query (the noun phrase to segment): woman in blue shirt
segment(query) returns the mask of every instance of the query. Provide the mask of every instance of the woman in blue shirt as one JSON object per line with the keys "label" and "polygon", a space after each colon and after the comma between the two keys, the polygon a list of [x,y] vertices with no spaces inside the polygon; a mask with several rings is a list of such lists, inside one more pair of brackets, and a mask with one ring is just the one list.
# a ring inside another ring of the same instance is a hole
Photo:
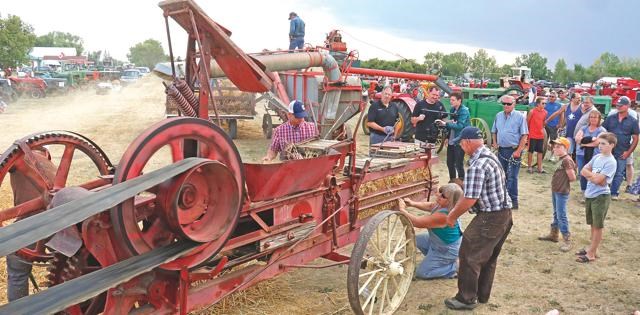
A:
{"label": "woman in blue shirt", "polygon": [[[462,233],[459,221],[451,228],[446,223],[446,218],[449,212],[463,195],[462,190],[458,184],[450,183],[439,188],[435,202],[421,201],[423,202],[412,201],[407,198],[403,199],[399,199],[399,211],[406,215],[416,228],[428,228],[429,232],[417,235],[416,240],[417,246],[421,251],[425,257],[416,270],[416,277],[422,279],[445,278],[453,278],[457,276],[457,271],[458,265],[457,261],[462,238]],[[406,211],[406,205],[430,212],[430,215],[416,216]]]}

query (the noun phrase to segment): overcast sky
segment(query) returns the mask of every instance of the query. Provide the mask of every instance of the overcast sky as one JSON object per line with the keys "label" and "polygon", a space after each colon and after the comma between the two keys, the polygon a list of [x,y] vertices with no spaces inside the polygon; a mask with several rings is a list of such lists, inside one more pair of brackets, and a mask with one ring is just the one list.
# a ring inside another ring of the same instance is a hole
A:
{"label": "overcast sky", "polygon": [[[462,0],[430,1],[406,0],[401,2],[361,0],[287,0],[279,1],[235,0],[231,1],[201,0],[199,4],[211,18],[233,32],[232,38],[240,48],[248,52],[257,52],[263,49],[286,49],[288,45],[288,12],[295,11],[307,24],[306,42],[321,46],[327,32],[333,29],[342,29],[349,50],[358,49],[361,59],[378,58],[392,60],[400,57],[416,59],[420,63],[425,53],[432,51],[452,52],[463,51],[471,55],[479,48],[483,48],[496,57],[498,63],[512,63],[517,55],[536,51],[547,57],[552,68],[558,58],[564,58],[568,64],[579,63],[589,66],[602,52],[609,51],[621,57],[640,57],[638,34],[640,22],[634,17],[640,7],[640,1],[606,0],[520,0],[466,1]],[[51,2],[28,0],[1,0],[0,13],[4,19],[9,14],[17,15],[33,26],[38,36],[53,31],[67,32],[83,37],[86,51],[105,50],[118,59],[125,60],[130,47],[149,38],[160,40],[168,51],[163,15],[155,0],[58,0]],[[172,24],[172,37],[176,55],[184,56],[186,44],[185,32],[176,24]]]}

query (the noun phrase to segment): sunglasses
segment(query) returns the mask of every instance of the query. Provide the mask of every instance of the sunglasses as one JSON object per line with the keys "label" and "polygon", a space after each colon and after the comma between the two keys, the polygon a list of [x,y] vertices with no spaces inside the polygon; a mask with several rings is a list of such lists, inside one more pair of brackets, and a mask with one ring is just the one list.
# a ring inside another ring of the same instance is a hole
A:
{"label": "sunglasses", "polygon": [[444,196],[443,192],[439,191],[439,192],[438,196],[442,198],[443,199],[447,199],[445,195]]}
{"label": "sunglasses", "polygon": [[503,102],[502,105],[506,106],[510,106],[514,104],[512,103]]}

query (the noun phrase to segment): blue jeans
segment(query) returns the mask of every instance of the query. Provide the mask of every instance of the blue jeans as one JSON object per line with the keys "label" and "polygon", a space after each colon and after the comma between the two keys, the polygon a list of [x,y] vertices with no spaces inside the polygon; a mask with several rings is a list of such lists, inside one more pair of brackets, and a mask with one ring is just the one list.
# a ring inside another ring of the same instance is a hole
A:
{"label": "blue jeans", "polygon": [[617,166],[616,172],[612,181],[611,188],[611,195],[614,196],[618,196],[619,194],[619,189],[623,181],[626,171],[626,159],[624,159],[616,158]]}
{"label": "blue jeans", "polygon": [[462,236],[456,241],[450,244],[446,244],[434,234],[426,233],[416,235],[416,242],[418,249],[422,252],[425,257],[416,269],[416,277],[423,279],[444,278],[453,278],[457,273],[457,267],[456,260],[457,260],[462,239]]}
{"label": "blue jeans", "polygon": [[500,162],[505,173],[506,179],[506,185],[508,193],[512,201],[513,208],[518,208],[518,177],[521,164],[521,157],[511,161],[511,158],[515,150],[515,149],[507,147],[500,147],[498,150],[498,158]]}
{"label": "blue jeans", "polygon": [[552,192],[553,216],[553,221],[551,225],[552,228],[558,228],[563,235],[569,235],[569,226],[567,214],[567,205],[569,197],[568,193],[564,193]]}
{"label": "blue jeans", "polygon": [[587,179],[581,175],[580,174],[582,169],[586,163],[585,162],[584,155],[576,155],[576,158],[578,170],[578,174],[580,182],[581,191],[583,192],[586,190],[587,184]]}
{"label": "blue jeans", "polygon": [[19,258],[14,252],[6,257],[7,271],[7,289],[8,301],[13,301],[29,295],[29,275],[32,270],[32,265]]}
{"label": "blue jeans", "polygon": [[394,139],[393,135],[382,135],[375,132],[371,132],[370,135],[370,145],[380,143],[384,141],[386,142],[390,141],[394,141]]}
{"label": "blue jeans", "polygon": [[304,38],[292,38],[294,39],[290,39],[290,41],[289,50],[300,49],[302,49],[304,45]]}

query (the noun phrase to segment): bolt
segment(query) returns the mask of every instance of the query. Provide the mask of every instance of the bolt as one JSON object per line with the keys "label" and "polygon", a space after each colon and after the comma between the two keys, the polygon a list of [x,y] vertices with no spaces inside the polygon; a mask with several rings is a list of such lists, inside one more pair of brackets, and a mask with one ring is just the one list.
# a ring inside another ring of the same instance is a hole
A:
{"label": "bolt", "polygon": [[287,239],[290,240],[291,240],[295,238],[295,234],[292,232],[288,232],[287,235]]}
{"label": "bolt", "polygon": [[271,246],[271,242],[269,241],[265,243],[263,244],[265,245],[263,245],[265,249],[269,248]]}

